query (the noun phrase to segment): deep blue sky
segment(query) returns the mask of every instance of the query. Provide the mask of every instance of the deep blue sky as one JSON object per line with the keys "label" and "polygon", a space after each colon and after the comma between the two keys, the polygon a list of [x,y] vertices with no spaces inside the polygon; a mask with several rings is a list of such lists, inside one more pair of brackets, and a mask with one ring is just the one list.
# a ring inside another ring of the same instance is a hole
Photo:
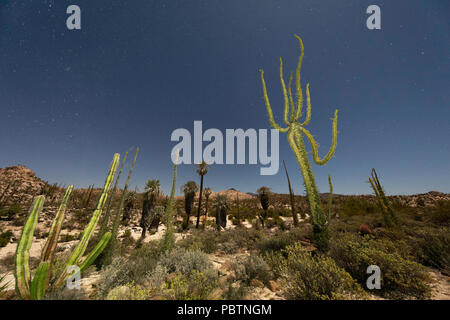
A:
{"label": "deep blue sky", "polygon": [[[175,143],[170,141],[170,133],[177,128],[193,129],[193,120],[202,120],[204,129],[211,128],[270,128],[264,103],[258,69],[263,68],[277,120],[282,120],[282,99],[278,73],[280,55],[284,58],[286,75],[296,67],[299,46],[293,34],[299,34],[306,45],[301,84],[311,83],[312,120],[308,128],[319,141],[321,157],[326,153],[331,141],[331,118],[335,108],[339,108],[338,145],[335,157],[325,166],[312,165],[321,191],[327,192],[327,173],[332,174],[336,193],[353,194],[371,193],[366,181],[372,167],[376,167],[388,194],[422,193],[431,190],[450,192],[450,41],[449,37],[450,5],[449,0],[411,1],[259,0],[155,1],[22,0],[18,1],[0,0],[0,167],[25,164],[49,182],[72,183],[79,187],[91,184],[101,185],[113,154],[137,145],[141,148],[131,185],[143,187],[145,179],[159,178],[165,193],[169,190],[172,173],[170,152]],[[259,176],[259,165],[213,166],[205,178],[205,184],[217,191],[232,187],[252,193],[261,185],[267,185],[277,192],[288,192],[283,170],[274,176]],[[280,158],[286,160],[296,194],[303,192],[302,177],[284,134],[280,134]],[[82,11],[82,31],[68,31],[65,25],[66,9],[69,4],[78,4]],[[382,30],[366,29],[366,9],[371,3],[381,6]],[[176,190],[189,179],[199,180],[192,166],[181,165]]]}

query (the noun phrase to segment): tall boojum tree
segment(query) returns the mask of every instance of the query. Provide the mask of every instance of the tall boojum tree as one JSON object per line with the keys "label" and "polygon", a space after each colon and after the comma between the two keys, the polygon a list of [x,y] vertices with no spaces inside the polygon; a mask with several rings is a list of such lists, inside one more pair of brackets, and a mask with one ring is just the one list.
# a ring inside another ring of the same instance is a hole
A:
{"label": "tall boojum tree", "polygon": [[270,122],[273,127],[281,132],[287,132],[287,138],[290,146],[295,155],[303,177],[309,206],[311,214],[311,221],[313,225],[314,238],[316,243],[321,251],[327,251],[329,246],[328,221],[321,204],[319,194],[306,152],[303,136],[306,136],[310,143],[312,148],[312,154],[314,162],[319,165],[323,165],[327,163],[334,154],[337,144],[337,128],[338,110],[335,110],[332,128],[332,141],[330,149],[324,158],[320,159],[318,155],[318,146],[312,135],[305,127],[311,121],[311,104],[309,86],[309,82],[306,86],[306,106],[307,104],[306,119],[302,122],[298,122],[302,115],[303,101],[303,95],[300,80],[300,72],[304,53],[304,49],[302,40],[299,36],[295,35],[299,42],[301,52],[295,74],[296,105],[295,106],[291,88],[293,77],[291,72],[289,82],[287,89],[284,81],[282,60],[280,57],[280,78],[284,100],[284,121],[287,127],[280,127],[275,121],[267,92],[266,83],[264,79],[264,71],[261,69],[261,76],[264,98]]}

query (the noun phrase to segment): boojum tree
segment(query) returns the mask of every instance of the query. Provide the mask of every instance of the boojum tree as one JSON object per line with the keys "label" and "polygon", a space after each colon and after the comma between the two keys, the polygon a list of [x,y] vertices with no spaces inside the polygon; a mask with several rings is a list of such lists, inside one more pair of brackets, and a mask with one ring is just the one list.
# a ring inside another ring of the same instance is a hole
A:
{"label": "boojum tree", "polygon": [[303,114],[303,97],[300,74],[304,52],[304,48],[302,40],[299,36],[295,35],[299,42],[300,46],[300,55],[295,74],[295,89],[296,97],[295,104],[291,88],[293,79],[293,75],[291,72],[288,87],[288,89],[284,80],[283,71],[283,62],[280,57],[280,78],[284,100],[284,121],[286,127],[279,126],[274,119],[272,109],[269,100],[263,70],[260,71],[264,97],[265,102],[271,125],[280,132],[287,132],[287,138],[290,146],[295,155],[303,177],[309,206],[311,215],[311,222],[313,226],[314,239],[320,251],[328,251],[329,238],[327,217],[322,207],[319,194],[307,155],[303,136],[306,136],[311,145],[313,159],[316,164],[323,165],[327,163],[334,154],[337,144],[337,128],[338,110],[335,110],[332,127],[332,144],[326,156],[321,159],[318,154],[318,145],[312,135],[305,127],[311,121],[311,103],[309,87],[309,82],[306,86],[306,104],[307,108],[305,118],[303,122],[299,121]]}

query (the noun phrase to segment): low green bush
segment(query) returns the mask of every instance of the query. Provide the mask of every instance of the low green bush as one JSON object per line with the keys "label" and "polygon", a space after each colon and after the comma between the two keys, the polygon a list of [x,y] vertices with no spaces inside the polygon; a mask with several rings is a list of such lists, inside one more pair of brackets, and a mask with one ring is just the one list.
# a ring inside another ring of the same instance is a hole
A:
{"label": "low green bush", "polygon": [[169,299],[180,300],[206,300],[208,297],[217,286],[217,282],[218,276],[216,271],[210,268],[202,271],[198,270],[194,270],[187,276],[179,272],[176,273],[175,276],[167,281],[163,288],[163,295]]}
{"label": "low green bush", "polygon": [[0,248],[3,247],[5,247],[10,241],[13,236],[13,235],[12,231],[8,230],[7,231],[0,233]]}
{"label": "low green bush", "polygon": [[105,298],[114,287],[126,285],[130,283],[134,283],[138,285],[145,284],[148,276],[154,270],[158,263],[160,255],[158,243],[154,242],[144,243],[140,248],[133,251],[128,258],[120,256],[113,258],[112,263],[102,270],[97,284],[99,296]]}
{"label": "low green bush", "polygon": [[7,220],[11,220],[18,214],[22,211],[22,209],[19,204],[15,204],[7,208],[1,208],[0,211],[0,218]]}
{"label": "low green bush", "polygon": [[223,299],[228,300],[243,300],[247,294],[249,290],[249,287],[244,283],[235,283],[238,285],[233,285],[233,283],[228,283],[228,284],[227,288],[223,291],[222,295]]}
{"label": "low green bush", "polygon": [[288,232],[283,231],[277,233],[270,237],[261,239],[256,245],[257,249],[264,255],[268,252],[274,251],[272,252],[280,251],[284,249],[288,246],[294,243],[299,241],[306,236],[310,236],[310,232],[306,226],[302,228],[297,228],[293,229]]}
{"label": "low green bush", "polygon": [[7,288],[9,284],[10,283],[6,281],[6,274],[0,274],[0,298],[3,297],[7,290]]}
{"label": "low green bush", "polygon": [[412,251],[417,261],[424,265],[444,270],[450,274],[450,227],[432,228],[423,227],[411,233],[412,239]]}
{"label": "low green bush", "polygon": [[216,251],[218,246],[218,239],[217,231],[213,230],[199,230],[194,232],[191,236],[177,242],[177,246],[190,250],[200,250],[206,253],[212,253]]}
{"label": "low green bush", "polygon": [[428,208],[425,213],[429,221],[436,225],[441,226],[450,226],[450,200],[442,200],[437,202],[434,206]]}
{"label": "low green bush", "polygon": [[207,256],[204,252],[197,250],[190,251],[183,248],[177,248],[161,257],[155,269],[148,275],[147,280],[152,287],[162,295],[170,299],[195,300],[202,299],[206,299],[211,292],[217,287],[218,273],[213,267]]}
{"label": "low green bush", "polygon": [[224,231],[219,234],[218,242],[220,243],[220,247],[225,253],[230,254],[235,253],[241,249],[251,249],[255,247],[256,242],[260,240],[263,236],[263,232],[252,228],[248,229],[244,227],[237,227],[237,228]]}
{"label": "low green bush", "polygon": [[341,217],[348,217],[356,215],[365,215],[375,213],[378,209],[375,202],[371,202],[363,198],[356,198],[352,197],[347,199],[340,205],[339,212]]}
{"label": "low green bush", "polygon": [[269,282],[272,278],[272,274],[269,266],[267,262],[261,257],[257,255],[250,255],[243,258],[241,258],[234,261],[231,266],[235,280],[240,281],[244,281],[248,285],[254,279],[258,280],[267,286],[269,285]]}
{"label": "low green bush", "polygon": [[280,260],[278,268],[281,275],[281,282],[283,286],[284,293],[287,299],[296,300],[300,299],[305,300],[313,300],[350,299],[358,297],[364,297],[364,291],[361,287],[351,276],[347,271],[337,265],[333,259],[327,256],[319,254],[312,256],[310,252],[305,251],[301,245],[297,243],[289,246],[285,250],[285,254],[287,258]]}
{"label": "low green bush", "polygon": [[330,254],[339,266],[343,268],[351,274],[359,283],[365,287],[368,276],[367,271],[368,266],[373,265],[377,265],[381,271],[381,290],[371,290],[371,292],[384,297],[398,299],[408,298],[412,297],[420,299],[428,298],[430,296],[429,277],[423,267],[419,264],[403,257],[392,241],[385,239],[376,239],[370,236],[360,236],[353,234],[345,234],[331,241]]}

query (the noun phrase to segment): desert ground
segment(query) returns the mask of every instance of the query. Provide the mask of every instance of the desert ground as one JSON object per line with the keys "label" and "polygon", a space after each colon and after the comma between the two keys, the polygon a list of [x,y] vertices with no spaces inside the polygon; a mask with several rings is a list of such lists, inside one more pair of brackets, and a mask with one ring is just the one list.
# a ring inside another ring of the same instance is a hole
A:
{"label": "desert ground", "polygon": [[[298,224],[294,226],[289,194],[269,194],[269,204],[263,227],[260,216],[263,208],[258,194],[244,193],[234,189],[212,192],[207,201],[203,198],[199,228],[196,228],[199,192],[194,195],[189,222],[186,226],[186,199],[182,196],[175,197],[174,233],[175,245],[170,253],[161,253],[160,244],[167,230],[164,217],[155,218],[153,210],[157,205],[167,207],[167,196],[159,194],[150,212],[151,223],[142,237],[142,214],[145,192],[136,192],[128,204],[127,219],[123,218],[124,212],[119,211],[121,221],[114,250],[110,261],[106,263],[103,254],[81,275],[81,290],[71,290],[64,288],[47,292],[46,299],[239,299],[450,299],[450,232],[450,195],[434,191],[423,194],[388,197],[400,223],[394,227],[386,228],[374,195],[352,196],[334,194],[329,208],[328,194],[321,194],[323,205],[330,213],[330,250],[326,253],[319,253],[314,241],[307,202],[304,196],[294,196],[295,212],[298,216]],[[53,185],[37,177],[33,171],[23,165],[0,169],[0,259],[1,299],[20,299],[15,291],[14,256],[31,205],[36,196],[45,194],[45,203],[34,232],[29,261],[32,272],[37,268],[55,216],[64,194],[65,186]],[[75,189],[68,204],[56,251],[54,271],[59,270],[79,240],[91,217],[101,193],[101,188]],[[367,289],[365,281],[368,276],[365,269],[370,264],[381,265],[382,289]],[[216,224],[218,208],[214,201],[219,195],[227,199],[226,225],[220,228]],[[116,189],[110,210],[114,216],[123,190]],[[88,248],[92,249],[98,232],[98,228]],[[112,222],[106,224],[109,229]]]}

